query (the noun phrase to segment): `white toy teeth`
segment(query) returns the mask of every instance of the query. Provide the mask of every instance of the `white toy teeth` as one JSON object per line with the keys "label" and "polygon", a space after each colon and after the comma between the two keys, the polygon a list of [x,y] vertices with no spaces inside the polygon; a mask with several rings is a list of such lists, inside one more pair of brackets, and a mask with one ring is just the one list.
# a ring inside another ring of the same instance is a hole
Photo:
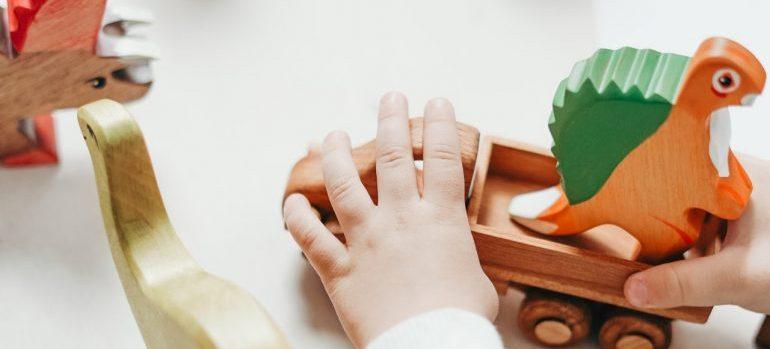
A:
{"label": "white toy teeth", "polygon": [[149,12],[134,8],[109,6],[105,11],[102,27],[98,36],[96,52],[101,57],[116,57],[127,63],[128,67],[122,70],[120,78],[134,83],[143,84],[150,83],[153,79],[149,63],[158,57],[158,47],[147,39],[147,29],[153,21],[153,17]]}
{"label": "white toy teeth", "polygon": [[157,59],[158,53],[157,48],[154,44],[143,38],[137,38],[120,36],[104,35],[100,35],[97,47],[97,55],[104,57],[115,57],[136,60],[152,60]]}

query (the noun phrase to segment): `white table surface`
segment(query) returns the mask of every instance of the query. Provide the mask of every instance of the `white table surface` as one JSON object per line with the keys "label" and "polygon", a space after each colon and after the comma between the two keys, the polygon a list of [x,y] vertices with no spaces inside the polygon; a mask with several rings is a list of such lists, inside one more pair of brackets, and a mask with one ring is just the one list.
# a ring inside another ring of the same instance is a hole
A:
{"label": "white table surface", "polygon": [[[282,227],[279,206],[289,167],[303,154],[307,143],[334,129],[349,130],[355,143],[373,138],[378,95],[395,88],[409,95],[413,114],[420,114],[424,103],[432,96],[445,96],[454,102],[460,120],[478,126],[483,132],[546,146],[550,142],[546,120],[554,88],[575,61],[591,54],[598,47],[635,46],[691,54],[704,37],[723,34],[743,42],[770,68],[770,1],[697,1],[670,3],[664,0],[637,2],[528,0],[374,1],[343,0],[332,2],[299,1],[205,0],[113,1],[117,3],[140,5],[153,11],[157,18],[153,38],[160,45],[162,60],[155,62],[156,82],[146,98],[129,106],[144,130],[170,216],[184,244],[205,268],[246,288],[264,304],[296,348],[344,348],[349,346],[320,284]],[[138,348],[144,346],[112,263],[100,215],[91,164],[72,111],[62,111],[56,119],[61,159],[60,166],[17,170],[0,169],[0,339],[3,348]],[[676,322],[673,348],[749,348],[761,316],[730,306],[717,308],[706,326]],[[734,148],[770,159],[769,98],[763,95],[753,107],[733,110]],[[512,291],[503,301],[498,326],[509,348],[530,347],[515,327],[515,315],[521,296]],[[596,347],[591,341],[580,348]]]}

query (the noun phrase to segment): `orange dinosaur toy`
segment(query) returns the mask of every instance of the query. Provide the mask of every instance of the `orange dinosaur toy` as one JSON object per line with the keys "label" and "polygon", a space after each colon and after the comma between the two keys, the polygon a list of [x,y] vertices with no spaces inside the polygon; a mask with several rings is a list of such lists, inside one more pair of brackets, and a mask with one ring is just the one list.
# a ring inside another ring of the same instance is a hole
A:
{"label": "orange dinosaur toy", "polygon": [[744,46],[725,38],[711,38],[704,41],[691,59],[684,56],[627,48],[614,51],[600,50],[590,59],[578,63],[557,90],[550,127],[554,140],[553,152],[557,159],[562,181],[560,186],[514,197],[508,210],[514,220],[544,234],[553,235],[576,234],[602,224],[613,224],[626,230],[641,243],[639,260],[657,262],[677,255],[692,246],[697,240],[706,212],[725,219],[735,219],[742,215],[753,187],[750,180],[729,147],[729,105],[750,105],[764,87],[767,73],[759,62]]}

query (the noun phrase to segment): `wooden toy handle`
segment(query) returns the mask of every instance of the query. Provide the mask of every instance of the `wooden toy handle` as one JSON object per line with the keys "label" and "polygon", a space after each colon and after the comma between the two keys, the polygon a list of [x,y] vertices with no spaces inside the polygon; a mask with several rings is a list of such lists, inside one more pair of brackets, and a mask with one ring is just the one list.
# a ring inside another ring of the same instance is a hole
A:
{"label": "wooden toy handle", "polygon": [[[321,215],[325,216],[333,212],[326,190],[323,178],[320,154],[310,151],[307,156],[298,161],[292,170],[286,188],[284,198],[293,193],[300,193],[306,196],[313,207],[317,209]],[[373,200],[377,201],[376,174],[376,145],[374,139],[352,150],[353,160],[363,183]],[[476,128],[458,122],[456,125],[461,147],[461,154],[465,183],[465,192],[468,193],[473,176],[479,143],[480,134]],[[419,117],[410,119],[410,126],[414,160],[422,160],[423,154],[423,118]]]}

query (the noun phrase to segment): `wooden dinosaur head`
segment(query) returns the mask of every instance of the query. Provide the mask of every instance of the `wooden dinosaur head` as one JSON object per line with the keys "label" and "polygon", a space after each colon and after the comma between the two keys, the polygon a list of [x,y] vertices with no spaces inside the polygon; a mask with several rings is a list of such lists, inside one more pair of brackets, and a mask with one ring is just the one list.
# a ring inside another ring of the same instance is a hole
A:
{"label": "wooden dinosaur head", "polygon": [[132,35],[132,30],[139,24],[147,23],[147,16],[105,9],[105,0],[9,0],[7,9],[6,40],[6,55],[0,55],[0,79],[14,83],[14,88],[0,90],[0,115],[6,120],[49,112],[56,109],[77,107],[92,101],[107,98],[125,103],[143,96],[148,90],[152,81],[149,65],[153,55],[144,38]]}
{"label": "wooden dinosaur head", "polygon": [[63,51],[23,54],[12,60],[4,59],[0,60],[0,80],[14,82],[13,87],[0,92],[0,112],[4,118],[16,118],[45,113],[57,109],[77,107],[95,100],[108,97],[123,102],[137,99],[147,92],[151,83],[137,83],[130,80],[127,71],[132,68],[131,63],[115,59],[99,57],[82,50]]}
{"label": "wooden dinosaur head", "polygon": [[698,115],[708,116],[711,111],[733,105],[751,105],[756,97],[762,92],[766,81],[766,73],[762,65],[750,51],[741,45],[731,40],[724,38],[714,37],[706,40],[701,44],[692,58],[684,79],[677,102],[700,107]]}

